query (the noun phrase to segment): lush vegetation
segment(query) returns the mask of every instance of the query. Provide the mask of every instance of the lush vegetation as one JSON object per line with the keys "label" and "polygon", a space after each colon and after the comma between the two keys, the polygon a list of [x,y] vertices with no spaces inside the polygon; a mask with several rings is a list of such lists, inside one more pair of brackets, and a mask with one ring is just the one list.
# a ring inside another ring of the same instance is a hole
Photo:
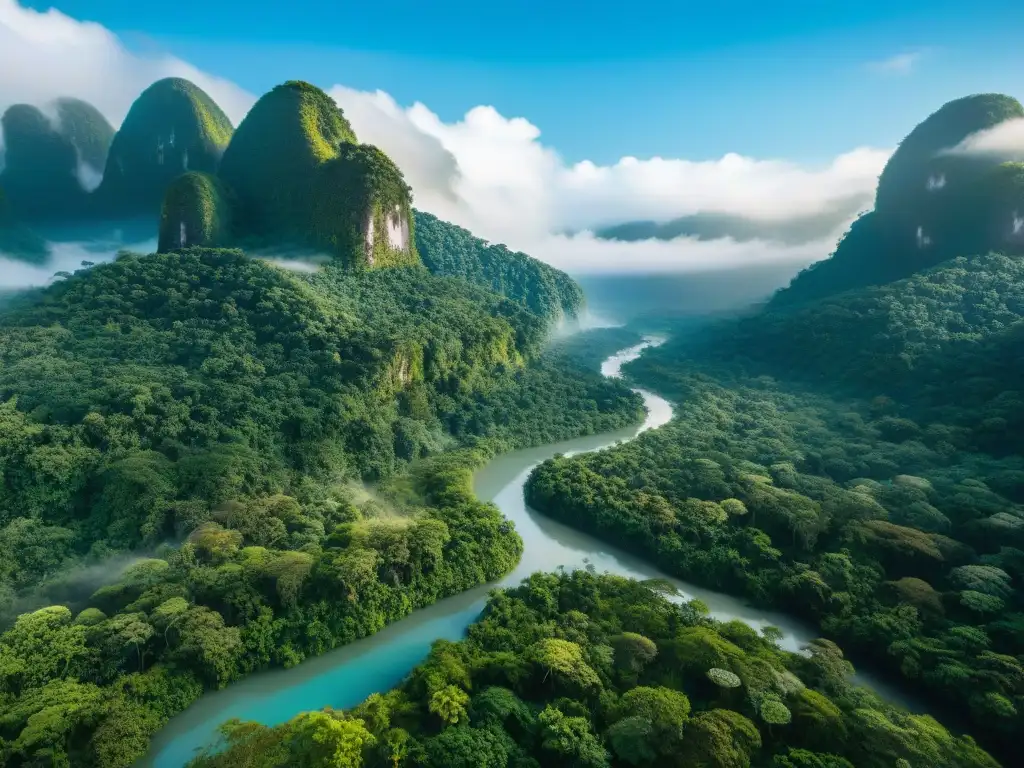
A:
{"label": "lush vegetation", "polygon": [[584,299],[582,290],[568,275],[522,253],[509,251],[504,245],[490,245],[462,228],[441,221],[428,213],[416,212],[416,244],[424,265],[435,274],[457,276],[511,298],[540,316],[556,318],[563,316],[575,317],[583,307]]}
{"label": "lush vegetation", "polygon": [[827,387],[865,398],[888,397],[899,414],[927,423],[938,422],[953,430],[947,440],[954,446],[1001,455],[1022,451],[1024,374],[1018,352],[1024,317],[1024,261],[997,253],[982,256],[955,259],[901,281],[877,287],[841,294],[828,301],[788,311],[773,309],[742,320],[713,327],[695,340],[669,345],[668,357],[694,354],[730,368],[735,375],[745,370]]}
{"label": "lush vegetation", "polygon": [[[526,487],[533,507],[645,554],[673,573],[814,619],[828,637],[931,697],[945,713],[963,717],[979,740],[1000,755],[1012,755],[1024,719],[1024,392],[1020,347],[1024,334],[1023,264],[1010,243],[1003,253],[956,257],[914,272],[912,253],[893,270],[913,274],[884,284],[794,302],[780,299],[747,317],[692,329],[626,367],[628,374],[678,401],[677,417],[669,426],[605,453],[550,460],[539,468]],[[959,223],[977,232],[1005,213],[1006,195],[978,196]],[[852,233],[870,233],[892,213],[880,194],[878,210],[858,221]],[[932,149],[987,123],[971,119],[951,134],[928,127]],[[1014,165],[980,168],[979,180],[1001,176],[1012,189],[1020,172]],[[865,276],[840,252],[822,267]],[[940,111],[939,116],[993,103],[981,97]],[[790,290],[811,285],[804,276]],[[893,158],[904,164],[910,150]]]}
{"label": "lush vegetation", "polygon": [[164,252],[190,246],[203,247],[219,247],[230,243],[233,235],[234,202],[232,194],[219,178],[207,173],[192,171],[178,177],[169,185],[162,205],[158,241],[158,250]]}
{"label": "lush vegetation", "polygon": [[1019,504],[1024,465],[1019,458],[999,460],[955,448],[947,439],[952,429],[941,424],[919,425],[894,413],[888,402],[839,401],[780,387],[771,378],[728,380],[719,372],[715,380],[694,369],[665,368],[652,360],[643,381],[671,389],[680,402],[676,421],[612,451],[545,462],[528,482],[527,495],[532,507],[645,554],[672,573],[811,618],[844,647],[905,678],[907,685],[925,688],[972,721],[974,731],[995,748],[1007,749],[1019,727],[1024,699],[1024,609],[1019,590],[1024,573],[1024,511]]}
{"label": "lush vegetation", "polygon": [[[268,665],[288,665],[375,631],[417,607],[500,576],[517,562],[521,543],[496,509],[472,497],[471,470],[499,450],[622,426],[641,417],[641,403],[628,389],[555,355],[543,355],[549,323],[516,303],[457,279],[434,277],[421,268],[352,273],[334,265],[312,275],[287,271],[231,250],[188,249],[157,255],[122,254],[115,262],[85,270],[12,303],[0,317],[0,473],[0,592],[6,624],[22,614],[0,639],[0,752],[7,765],[125,766],[144,752],[150,734],[204,691]],[[381,495],[366,497],[363,481],[378,481]]]}
{"label": "lush vegetation", "polygon": [[852,667],[833,643],[817,640],[806,656],[780,651],[770,630],[761,636],[741,622],[719,623],[707,618],[701,604],[672,602],[659,593],[660,586],[579,571],[572,574],[535,574],[519,588],[493,594],[484,615],[462,643],[439,641],[401,687],[384,695],[376,694],[349,712],[308,712],[277,728],[236,721],[226,724],[220,749],[194,760],[191,768],[314,766],[420,765],[435,768],[706,766],[710,768],[887,768],[892,765],[973,768],[998,765],[969,739],[955,738],[933,719],[896,710],[848,681]]}
{"label": "lush vegetation", "polygon": [[230,121],[221,109],[202,89],[182,78],[168,78],[156,82],[144,91],[133,104],[110,148],[102,183],[93,202],[102,213],[114,215],[138,214],[157,215],[166,189],[172,180],[187,171],[215,172],[233,131]]}

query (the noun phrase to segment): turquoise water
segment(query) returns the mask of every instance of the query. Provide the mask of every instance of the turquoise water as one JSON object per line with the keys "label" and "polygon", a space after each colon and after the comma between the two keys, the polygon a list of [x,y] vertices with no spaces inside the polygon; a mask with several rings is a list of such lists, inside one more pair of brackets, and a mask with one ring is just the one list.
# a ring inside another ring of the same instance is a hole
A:
{"label": "turquoise water", "polygon": [[[344,708],[356,705],[372,693],[386,691],[401,681],[427,654],[434,639],[460,640],[469,624],[480,614],[492,585],[484,585],[418,611],[374,635],[304,662],[289,670],[278,669],[254,674],[220,691],[209,693],[174,719],[154,737],[150,754],[138,763],[138,768],[181,768],[203,747],[215,741],[218,726],[232,717],[272,725],[284,722],[300,712],[327,707]],[[672,416],[672,406],[660,396],[638,389],[646,404],[648,415],[641,426],[500,455],[476,473],[473,487],[480,498],[494,502],[515,525],[524,542],[524,554],[518,567],[499,585],[513,585],[534,571],[592,566],[601,571],[637,578],[663,578],[675,584],[683,598],[699,598],[710,607],[712,617],[724,620],[737,618],[756,628],[773,625],[783,631],[782,646],[795,651],[817,636],[811,628],[782,614],[755,609],[730,596],[704,589],[667,576],[647,563],[594,538],[535,513],[526,506],[522,488],[533,468],[547,458],[603,449],[669,422]],[[645,348],[661,342],[652,337],[643,343],[612,356],[602,366],[603,375],[617,377],[623,364],[639,356]],[[917,711],[923,707],[860,672],[856,680],[872,688],[885,697]]]}

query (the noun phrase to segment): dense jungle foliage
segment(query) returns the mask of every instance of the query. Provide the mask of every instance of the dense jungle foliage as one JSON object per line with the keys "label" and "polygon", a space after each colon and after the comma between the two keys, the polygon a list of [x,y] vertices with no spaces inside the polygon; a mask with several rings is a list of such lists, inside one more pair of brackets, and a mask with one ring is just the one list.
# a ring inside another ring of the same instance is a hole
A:
{"label": "dense jungle foliage", "polygon": [[427,213],[415,211],[416,245],[424,265],[435,274],[457,276],[511,298],[542,317],[577,317],[584,304],[583,290],[568,275],[520,252],[512,252],[502,245],[491,245],[462,228],[442,221]]}
{"label": "dense jungle foliage", "polygon": [[1022,315],[1020,261],[1000,255],[955,260],[890,285],[849,292],[792,310],[774,308],[746,319],[719,324],[651,351],[625,369],[627,374],[679,403],[674,422],[609,452],[551,460],[540,467],[527,485],[528,499],[536,509],[644,553],[673,573],[811,618],[849,652],[884,667],[970,721],[972,733],[1000,755],[1009,755],[1024,721],[1024,464],[1020,454],[1022,383],[1019,344]]}
{"label": "dense jungle foliage", "polygon": [[[496,510],[472,495],[469,470],[500,450],[624,426],[642,417],[642,402],[622,384],[606,381],[562,355],[542,354],[549,323],[518,304],[454,278],[433,277],[420,267],[353,274],[331,266],[314,275],[290,272],[231,250],[190,250],[145,256],[130,253],[13,301],[0,316],[0,473],[0,589],[6,621],[34,606],[61,603],[22,614],[0,639],[0,752],[7,765],[125,766],[144,752],[150,734],[203,691],[267,665],[289,665],[377,630],[417,607],[500,576],[517,562],[521,543]],[[363,480],[382,482],[384,500],[360,501]],[[136,562],[112,555],[129,552],[153,555]],[[90,595],[106,563],[106,584]]]}
{"label": "dense jungle foliage", "polygon": [[353,710],[309,712],[275,728],[235,721],[225,725],[223,744],[192,762],[190,768],[316,766],[422,765],[431,768],[607,768],[614,766],[705,766],[709,768],[889,768],[893,766],[988,768],[998,764],[968,738],[955,738],[932,718],[897,710],[848,680],[853,668],[836,645],[823,639],[812,644],[807,655],[780,651],[770,628],[762,636],[740,621],[720,623],[708,618],[701,603],[669,601],[655,585],[579,571],[568,574],[535,574],[520,587],[493,593],[483,616],[462,642],[437,641],[430,655],[400,687],[384,695],[375,694]]}

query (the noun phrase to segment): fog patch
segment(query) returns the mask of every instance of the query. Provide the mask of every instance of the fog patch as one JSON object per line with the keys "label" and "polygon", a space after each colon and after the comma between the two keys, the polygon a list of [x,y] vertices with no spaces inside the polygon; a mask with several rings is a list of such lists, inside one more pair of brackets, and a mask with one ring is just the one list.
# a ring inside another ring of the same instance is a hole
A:
{"label": "fog patch", "polygon": [[76,176],[80,185],[85,191],[90,193],[99,187],[103,177],[103,172],[94,168],[86,162],[79,161],[76,170]]}
{"label": "fog patch", "polygon": [[118,582],[129,568],[141,561],[153,557],[152,553],[143,554],[137,552],[114,555],[101,561],[71,566],[45,579],[37,586],[13,596],[6,605],[0,606],[0,628],[11,624],[17,616],[52,605],[67,605],[75,614],[84,608],[92,594],[101,587]]}
{"label": "fog patch", "polygon": [[629,242],[602,240],[589,231],[571,236],[557,235],[522,244],[523,251],[573,275],[637,273],[693,273],[743,268],[771,263],[790,267],[795,271],[828,256],[834,248],[839,235],[794,246],[788,246],[757,240],[739,241],[729,238],[706,241],[691,237],[683,237],[668,241],[652,240]]}
{"label": "fog patch", "polygon": [[90,241],[72,242],[49,242],[50,255],[42,264],[29,263],[0,252],[0,290],[9,291],[45,286],[63,278],[62,273],[71,273],[91,265],[113,261],[121,250],[127,250],[148,253],[156,250],[156,239],[133,244],[123,244],[115,242]]}
{"label": "fog patch", "polygon": [[283,259],[284,258],[263,258],[262,261],[275,266],[289,271],[308,274],[317,273],[323,264],[306,261]]}

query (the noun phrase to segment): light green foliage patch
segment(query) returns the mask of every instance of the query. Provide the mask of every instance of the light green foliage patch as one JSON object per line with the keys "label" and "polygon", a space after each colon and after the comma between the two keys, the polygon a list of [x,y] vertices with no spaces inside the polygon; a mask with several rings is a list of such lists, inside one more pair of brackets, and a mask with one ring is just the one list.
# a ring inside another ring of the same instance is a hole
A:
{"label": "light green foliage patch", "polygon": [[[231,194],[218,178],[209,174],[193,171],[176,178],[168,188],[161,210],[158,250],[163,252],[189,246],[202,247],[216,247],[228,244],[232,237],[234,202]],[[180,239],[184,233],[185,243]]]}

